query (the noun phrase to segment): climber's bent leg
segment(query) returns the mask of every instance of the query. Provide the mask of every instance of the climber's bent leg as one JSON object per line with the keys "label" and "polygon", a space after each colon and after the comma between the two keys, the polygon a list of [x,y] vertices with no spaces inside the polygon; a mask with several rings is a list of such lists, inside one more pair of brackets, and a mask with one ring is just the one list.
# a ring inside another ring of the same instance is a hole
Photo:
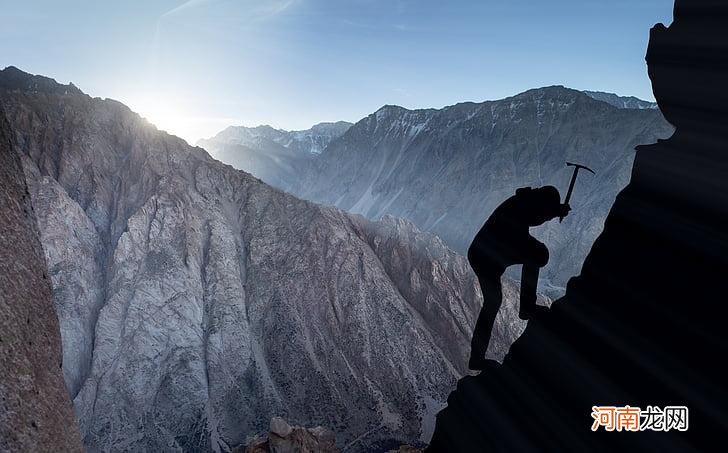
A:
{"label": "climber's bent leg", "polygon": [[519,318],[523,319],[529,319],[534,315],[546,310],[548,308],[536,305],[538,280],[540,269],[547,264],[549,258],[548,249],[540,242],[532,238],[529,244],[529,252],[523,264],[521,279],[520,308]]}
{"label": "climber's bent leg", "polygon": [[495,319],[500,309],[502,303],[501,272],[496,271],[480,272],[478,276],[484,299],[483,306],[481,310],[475,327],[471,344],[471,356],[469,364],[469,368],[475,370],[482,370],[486,363],[485,356],[492,334]]}

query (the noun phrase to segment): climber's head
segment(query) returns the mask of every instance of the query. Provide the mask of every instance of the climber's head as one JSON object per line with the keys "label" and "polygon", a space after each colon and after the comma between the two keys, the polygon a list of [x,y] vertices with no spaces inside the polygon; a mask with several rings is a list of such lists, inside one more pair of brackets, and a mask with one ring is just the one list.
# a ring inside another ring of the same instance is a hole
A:
{"label": "climber's head", "polygon": [[518,189],[516,194],[522,196],[528,200],[527,208],[527,212],[524,212],[526,218],[529,226],[538,226],[555,217],[555,212],[560,205],[561,199],[559,191],[553,186],[542,186],[544,187],[532,188],[529,187]]}

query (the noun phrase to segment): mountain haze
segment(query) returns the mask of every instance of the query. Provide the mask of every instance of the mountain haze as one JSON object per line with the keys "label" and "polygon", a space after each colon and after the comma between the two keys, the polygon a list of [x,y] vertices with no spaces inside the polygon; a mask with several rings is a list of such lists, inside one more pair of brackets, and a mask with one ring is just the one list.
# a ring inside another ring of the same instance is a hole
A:
{"label": "mountain haze", "polygon": [[260,126],[252,128],[237,126],[228,127],[214,137],[198,141],[197,145],[212,151],[215,157],[235,167],[249,172],[265,182],[280,188],[289,188],[289,183],[296,178],[297,171],[325,149],[329,143],[344,134],[352,124],[343,121],[334,123],[320,123],[307,130],[297,131],[288,131],[276,129],[269,126]]}
{"label": "mountain haze", "polygon": [[355,124],[317,156],[294,172],[285,174],[278,186],[303,198],[330,205],[374,219],[387,215],[409,219],[422,229],[436,234],[458,252],[464,253],[474,235],[496,206],[523,186],[555,185],[565,195],[572,172],[564,163],[571,161],[590,166],[598,174],[581,174],[571,201],[572,213],[561,224],[555,221],[537,229],[536,233],[551,249],[551,260],[544,273],[544,288],[551,282],[551,294],[558,295],[568,279],[578,273],[584,258],[602,228],[604,220],[617,194],[629,181],[635,146],[671,136],[673,129],[656,109],[619,108],[579,91],[555,86],[531,90],[507,99],[477,103],[463,103],[440,109],[409,110],[398,106],[385,106]]}

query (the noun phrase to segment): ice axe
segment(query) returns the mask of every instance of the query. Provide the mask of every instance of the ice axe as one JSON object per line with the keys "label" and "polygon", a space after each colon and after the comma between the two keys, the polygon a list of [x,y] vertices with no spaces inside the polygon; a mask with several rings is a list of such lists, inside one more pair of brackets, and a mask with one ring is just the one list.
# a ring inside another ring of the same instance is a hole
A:
{"label": "ice axe", "polygon": [[[596,173],[591,169],[583,165],[567,162],[566,165],[569,166],[573,166],[574,168],[573,174],[570,183],[566,197],[563,204],[567,205],[569,204],[577,178],[580,169],[584,169],[594,174]],[[560,216],[560,222],[564,221],[563,220],[564,216]]]}

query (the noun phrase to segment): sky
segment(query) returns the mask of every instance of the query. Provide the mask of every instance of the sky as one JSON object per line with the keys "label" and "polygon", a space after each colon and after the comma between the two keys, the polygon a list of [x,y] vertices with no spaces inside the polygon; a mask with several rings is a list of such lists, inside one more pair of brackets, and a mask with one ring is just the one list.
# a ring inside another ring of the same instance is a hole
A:
{"label": "sky", "polygon": [[533,88],[560,84],[577,89],[606,91],[653,100],[644,59],[650,28],[656,23],[671,23],[673,0],[411,0],[128,0],[122,1],[30,0],[18,1],[0,0],[0,68],[12,65],[31,73],[46,75],[64,83],[72,82],[89,95],[120,100],[161,128],[194,144],[198,139],[211,136],[230,125],[256,126],[262,123],[289,130],[305,129],[320,121],[359,120],[387,103],[410,108],[438,108],[460,102],[500,99]]}

